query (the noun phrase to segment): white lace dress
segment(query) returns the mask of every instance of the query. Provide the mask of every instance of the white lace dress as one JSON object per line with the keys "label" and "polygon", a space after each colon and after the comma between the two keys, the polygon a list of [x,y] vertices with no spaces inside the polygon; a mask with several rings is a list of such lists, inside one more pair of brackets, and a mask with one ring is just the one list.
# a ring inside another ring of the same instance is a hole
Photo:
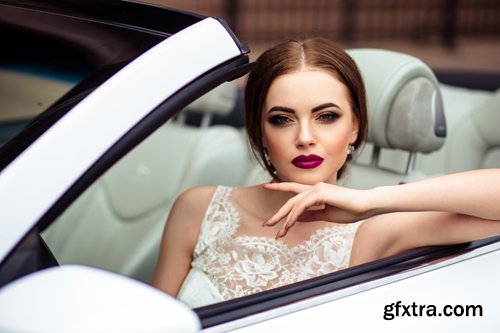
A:
{"label": "white lace dress", "polygon": [[178,294],[179,299],[193,308],[251,294],[340,270],[348,267],[354,235],[361,222],[342,225],[336,224],[316,230],[309,239],[291,248],[283,242],[269,237],[245,236],[235,236],[240,223],[238,212],[230,200],[231,188],[218,186],[205,214],[197,244],[195,246],[191,268]]}

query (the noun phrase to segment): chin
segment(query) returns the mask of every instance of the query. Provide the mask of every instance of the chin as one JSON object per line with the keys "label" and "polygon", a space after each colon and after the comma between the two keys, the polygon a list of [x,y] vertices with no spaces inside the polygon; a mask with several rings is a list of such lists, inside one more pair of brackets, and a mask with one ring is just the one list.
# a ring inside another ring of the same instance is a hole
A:
{"label": "chin", "polygon": [[[336,176],[331,174],[327,175],[322,175],[317,173],[311,172],[306,172],[302,174],[295,174],[290,177],[279,177],[284,182],[294,182],[306,185],[314,185],[322,182],[335,184]],[[332,181],[333,178],[333,183]]]}

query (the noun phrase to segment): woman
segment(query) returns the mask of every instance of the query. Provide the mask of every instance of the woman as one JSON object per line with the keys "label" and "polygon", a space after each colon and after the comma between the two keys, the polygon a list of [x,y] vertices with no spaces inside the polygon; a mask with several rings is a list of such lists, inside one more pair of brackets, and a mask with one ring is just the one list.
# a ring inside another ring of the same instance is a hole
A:
{"label": "woman", "polygon": [[257,68],[250,73],[245,91],[246,129],[252,148],[274,180],[270,183],[257,186],[236,188],[216,187],[197,187],[184,192],[176,201],[167,220],[153,285],[194,307],[246,295],[306,279],[395,254],[415,247],[466,242],[500,233],[500,208],[495,201],[500,195],[500,186],[490,186],[491,182],[500,183],[500,170],[481,170],[439,177],[405,185],[381,187],[362,191],[336,186],[353,151],[361,146],[367,135],[367,119],[364,85],[356,64],[344,51],[325,39],[315,38],[303,42],[293,41],[281,43],[259,56]]}

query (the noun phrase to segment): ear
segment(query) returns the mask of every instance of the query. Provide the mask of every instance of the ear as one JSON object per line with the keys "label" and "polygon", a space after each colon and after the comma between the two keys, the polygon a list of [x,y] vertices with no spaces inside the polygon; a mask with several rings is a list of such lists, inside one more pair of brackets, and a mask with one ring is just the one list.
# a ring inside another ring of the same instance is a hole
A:
{"label": "ear", "polygon": [[352,128],[350,142],[353,143],[357,140],[359,131],[359,122],[356,116],[353,115],[352,118]]}

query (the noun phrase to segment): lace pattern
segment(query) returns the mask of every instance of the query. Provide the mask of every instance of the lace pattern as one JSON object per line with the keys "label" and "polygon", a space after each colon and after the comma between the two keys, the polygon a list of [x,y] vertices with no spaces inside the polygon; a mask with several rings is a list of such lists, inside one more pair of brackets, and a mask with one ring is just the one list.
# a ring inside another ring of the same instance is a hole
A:
{"label": "lace pattern", "polygon": [[318,276],[348,267],[354,234],[361,222],[343,225],[334,224],[330,226],[316,230],[309,239],[297,245],[290,247],[282,241],[267,237],[253,236],[234,236],[240,224],[239,214],[230,200],[231,188],[218,186],[206,213],[195,249],[192,267],[203,271],[225,300],[247,295],[296,282]]}

